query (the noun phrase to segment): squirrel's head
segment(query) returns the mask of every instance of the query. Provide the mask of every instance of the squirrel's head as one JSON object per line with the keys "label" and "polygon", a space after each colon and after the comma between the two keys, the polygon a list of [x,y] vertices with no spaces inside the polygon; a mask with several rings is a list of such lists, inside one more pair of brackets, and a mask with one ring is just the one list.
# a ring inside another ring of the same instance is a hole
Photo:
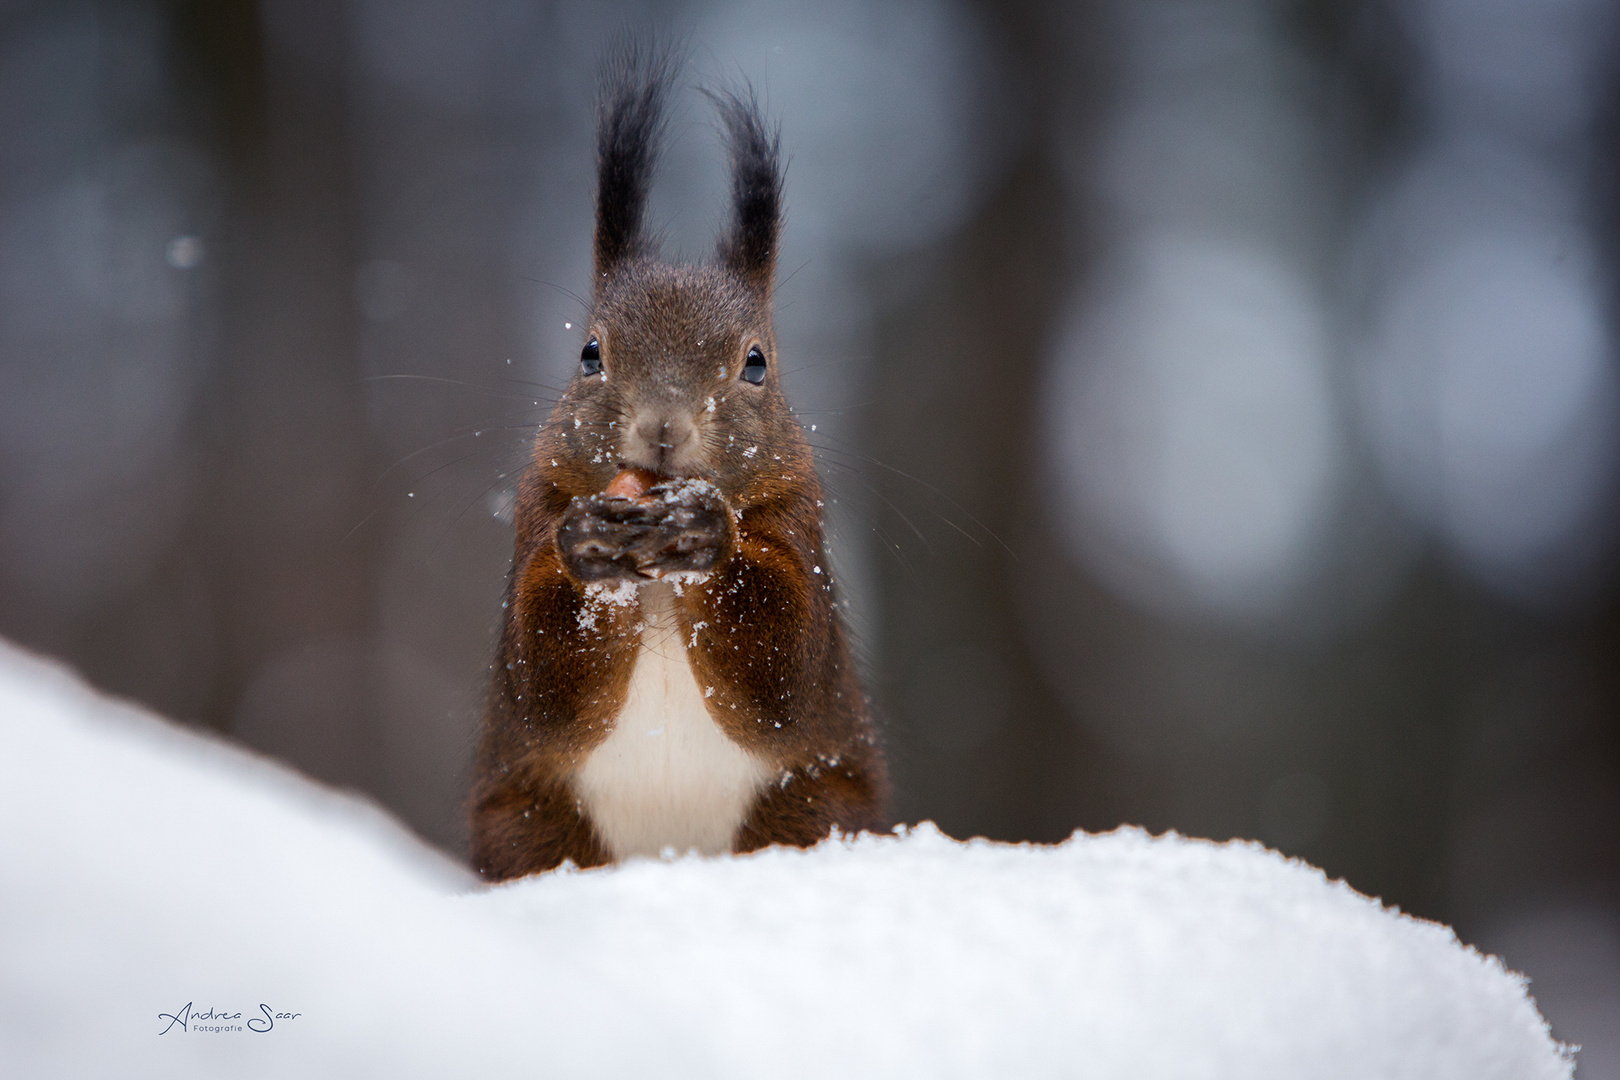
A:
{"label": "squirrel's head", "polygon": [[711,93],[729,143],[732,171],[731,219],[712,265],[678,266],[659,261],[644,218],[674,67],[671,56],[629,46],[605,66],[598,130],[598,173],[592,311],[582,344],[579,369],[554,414],[537,455],[564,453],[582,482],[606,484],[618,470],[632,466],[670,477],[702,477],[744,504],[750,490],[814,472],[808,446],[781,393],[770,305],[782,217],[782,178],[778,135],[764,123],[752,94]]}

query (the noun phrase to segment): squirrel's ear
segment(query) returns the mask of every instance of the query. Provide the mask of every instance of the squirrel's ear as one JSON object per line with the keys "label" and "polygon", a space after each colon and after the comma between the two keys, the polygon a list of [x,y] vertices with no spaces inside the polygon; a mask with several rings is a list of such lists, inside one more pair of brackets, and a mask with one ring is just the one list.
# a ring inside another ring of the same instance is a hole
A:
{"label": "squirrel's ear", "polygon": [[645,252],[649,245],[644,222],[647,201],[666,120],[665,105],[678,65],[672,47],[626,38],[606,55],[600,70],[597,143],[598,177],[594,255],[597,288],[625,260]]}
{"label": "squirrel's ear", "polygon": [[782,221],[783,186],[778,127],[766,128],[751,86],[744,95],[728,91],[705,91],[718,110],[729,144],[732,174],[732,221],[727,234],[720,240],[719,255],[721,262],[739,274],[752,288],[766,297],[771,293]]}

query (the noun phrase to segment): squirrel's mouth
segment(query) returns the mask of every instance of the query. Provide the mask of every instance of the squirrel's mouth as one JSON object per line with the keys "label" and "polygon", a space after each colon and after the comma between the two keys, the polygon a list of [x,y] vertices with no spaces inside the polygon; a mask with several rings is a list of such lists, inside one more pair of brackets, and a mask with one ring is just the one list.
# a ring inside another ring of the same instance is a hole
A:
{"label": "squirrel's mouth", "polygon": [[693,462],[689,468],[674,469],[666,467],[657,467],[623,456],[616,463],[621,476],[628,472],[640,474],[646,477],[645,486],[667,481],[694,480],[713,480],[712,470]]}

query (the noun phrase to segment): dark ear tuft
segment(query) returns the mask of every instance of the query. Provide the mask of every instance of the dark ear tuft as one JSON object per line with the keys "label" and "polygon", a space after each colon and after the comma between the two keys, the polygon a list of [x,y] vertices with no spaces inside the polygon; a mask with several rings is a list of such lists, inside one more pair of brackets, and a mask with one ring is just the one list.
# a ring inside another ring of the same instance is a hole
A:
{"label": "dark ear tuft", "polygon": [[779,128],[766,126],[751,86],[742,93],[727,91],[704,91],[719,111],[729,145],[731,159],[733,220],[719,247],[719,258],[761,294],[768,296],[771,292],[782,222],[783,188]]}
{"label": "dark ear tuft", "polygon": [[679,65],[674,49],[666,44],[650,43],[627,37],[607,54],[600,70],[597,138],[598,184],[594,257],[597,287],[622,261],[643,253],[648,248],[644,219],[648,195],[666,122],[665,105]]}

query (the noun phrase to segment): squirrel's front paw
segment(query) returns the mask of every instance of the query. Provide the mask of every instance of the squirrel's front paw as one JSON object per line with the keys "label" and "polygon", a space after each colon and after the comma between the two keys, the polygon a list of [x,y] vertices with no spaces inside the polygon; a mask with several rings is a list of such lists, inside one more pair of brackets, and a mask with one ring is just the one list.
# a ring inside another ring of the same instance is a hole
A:
{"label": "squirrel's front paw", "polygon": [[675,572],[706,572],[723,560],[730,546],[729,510],[713,486],[703,482],[675,480],[655,484],[639,497],[600,495],[574,499],[557,527],[557,547],[569,575],[585,583],[613,579],[654,580]]}
{"label": "squirrel's front paw", "polygon": [[590,582],[638,576],[633,551],[637,545],[644,544],[654,524],[635,500],[597,495],[586,498],[575,498],[558,524],[556,539],[559,554],[566,570],[576,580]]}
{"label": "squirrel's front paw", "polygon": [[712,485],[702,481],[672,480],[653,485],[647,492],[647,499],[658,508],[659,520],[655,537],[650,536],[638,553],[638,570],[644,577],[656,578],[680,571],[702,573],[709,571],[727,556],[730,545],[730,512],[724,500]]}

